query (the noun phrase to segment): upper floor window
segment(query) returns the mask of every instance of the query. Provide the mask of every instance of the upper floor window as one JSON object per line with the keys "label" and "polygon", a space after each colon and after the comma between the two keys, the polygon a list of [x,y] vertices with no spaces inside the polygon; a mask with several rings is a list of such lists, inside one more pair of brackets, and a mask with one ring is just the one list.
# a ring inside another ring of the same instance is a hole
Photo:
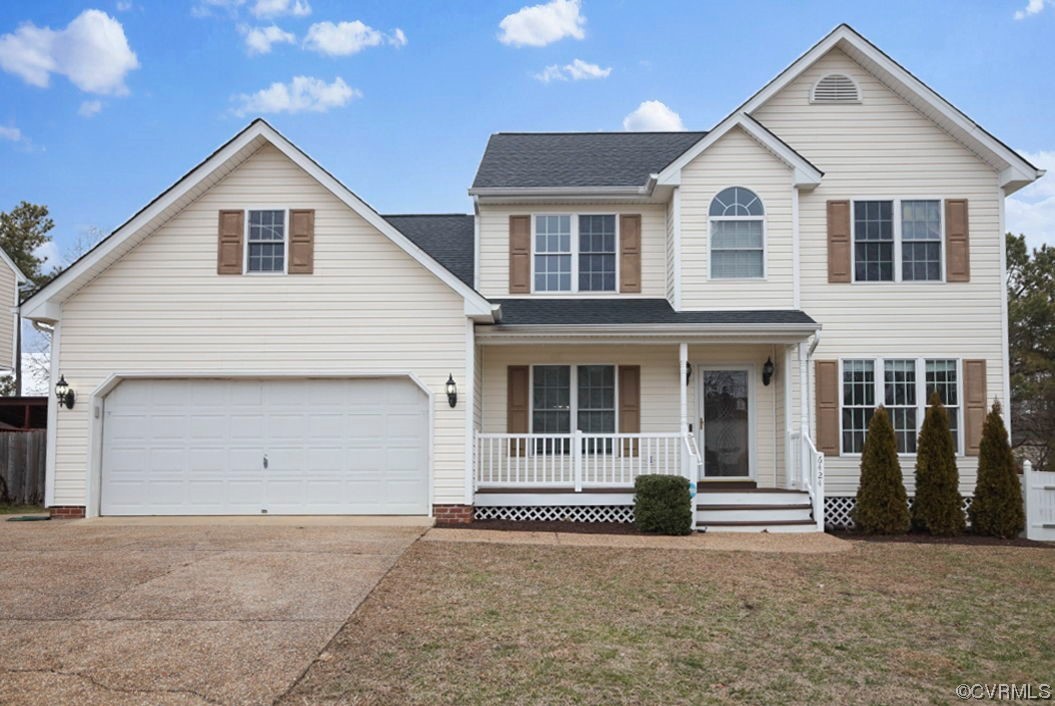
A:
{"label": "upper floor window", "polygon": [[534,254],[534,291],[541,292],[615,292],[617,287],[617,228],[615,215],[583,215],[561,214],[557,215],[536,215],[534,219]]}
{"label": "upper floor window", "polygon": [[860,282],[897,281],[942,281],[942,255],[943,229],[940,200],[862,200],[853,202],[854,280]]}
{"label": "upper floor window", "polygon": [[720,192],[711,202],[709,211],[710,221],[710,269],[712,278],[764,278],[764,206],[754,191],[741,187],[729,187]]}
{"label": "upper floor window", "polygon": [[249,210],[248,215],[248,229],[246,251],[246,271],[252,273],[285,273],[286,231],[285,210]]}
{"label": "upper floor window", "polygon": [[860,96],[857,85],[849,75],[838,73],[832,73],[824,76],[813,85],[810,98],[812,103],[860,103]]}

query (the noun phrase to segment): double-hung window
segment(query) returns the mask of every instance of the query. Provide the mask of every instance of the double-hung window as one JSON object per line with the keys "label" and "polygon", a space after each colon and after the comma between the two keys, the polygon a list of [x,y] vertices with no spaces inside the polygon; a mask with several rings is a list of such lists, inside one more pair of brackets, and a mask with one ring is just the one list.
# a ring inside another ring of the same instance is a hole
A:
{"label": "double-hung window", "polygon": [[[588,434],[614,434],[616,426],[615,365],[537,365],[533,367],[532,398],[532,432],[536,434],[568,434],[576,429]],[[606,440],[603,447],[607,451],[611,450],[610,440]],[[554,447],[548,444],[544,449],[549,452]],[[565,448],[563,443],[556,448]]]}
{"label": "double-hung window", "polygon": [[534,292],[615,292],[617,288],[617,218],[611,214],[589,215],[560,214],[556,215],[535,215],[533,241]]}
{"label": "double-hung window", "polygon": [[842,453],[855,454],[862,452],[868,425],[877,406],[882,403],[889,414],[896,438],[898,454],[916,454],[918,437],[931,395],[936,392],[947,410],[954,448],[960,449],[960,417],[959,365],[956,359],[888,358],[874,359],[842,360],[841,397]]}
{"label": "double-hung window", "polygon": [[765,276],[765,261],[764,208],[762,202],[754,192],[742,187],[729,187],[717,194],[712,201],[709,208],[710,228],[710,273],[712,278],[761,278]]}
{"label": "double-hung window", "polygon": [[938,200],[914,199],[858,200],[853,203],[853,232],[854,278],[856,282],[942,281],[943,243],[942,203]]}
{"label": "double-hung window", "polygon": [[286,210],[249,210],[248,215],[248,231],[246,241],[246,273],[285,273],[286,245]]}

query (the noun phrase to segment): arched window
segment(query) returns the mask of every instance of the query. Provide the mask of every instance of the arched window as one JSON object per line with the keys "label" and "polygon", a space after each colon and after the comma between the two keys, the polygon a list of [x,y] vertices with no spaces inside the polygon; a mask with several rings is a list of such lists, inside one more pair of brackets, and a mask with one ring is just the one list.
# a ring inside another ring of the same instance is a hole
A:
{"label": "arched window", "polygon": [[832,73],[826,75],[815,83],[811,92],[811,103],[860,103],[860,95],[857,85],[850,76],[839,73]]}
{"label": "arched window", "polygon": [[764,206],[754,191],[741,187],[729,187],[717,194],[712,201],[709,209],[710,223],[710,270],[712,278],[761,278],[765,276],[764,259],[765,238],[764,229]]}

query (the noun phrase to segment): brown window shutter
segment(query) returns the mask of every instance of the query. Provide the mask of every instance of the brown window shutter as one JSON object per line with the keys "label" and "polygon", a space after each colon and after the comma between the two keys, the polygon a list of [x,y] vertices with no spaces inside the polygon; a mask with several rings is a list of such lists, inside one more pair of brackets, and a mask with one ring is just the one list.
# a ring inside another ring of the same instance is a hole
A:
{"label": "brown window shutter", "polygon": [[515,294],[530,293],[531,261],[531,216],[509,216],[509,294]]}
{"label": "brown window shutter", "polygon": [[642,223],[640,214],[624,214],[619,217],[620,256],[620,293],[641,293],[641,231]]}
{"label": "brown window shutter", "polygon": [[827,201],[828,281],[832,283],[850,283],[852,279],[851,271],[852,257],[851,228],[850,224],[851,212],[851,205],[849,200]]}
{"label": "brown window shutter", "polygon": [[240,210],[220,210],[219,215],[218,238],[218,251],[217,274],[222,275],[241,275],[243,271],[243,254],[244,212]]}
{"label": "brown window shutter", "polygon": [[290,234],[288,274],[313,274],[314,250],[315,210],[290,210]]}
{"label": "brown window shutter", "polygon": [[815,364],[816,406],[816,448],[822,453],[828,456],[838,456],[840,452],[839,431],[839,383],[838,376],[839,366],[837,361],[825,361],[817,360]]}
{"label": "brown window shutter", "polygon": [[[514,434],[525,434],[529,432],[529,413],[530,379],[528,366],[508,366],[507,371],[507,433]],[[509,451],[514,455],[523,455],[525,448],[523,442],[517,442]]]}
{"label": "brown window shutter", "polygon": [[951,282],[968,282],[970,278],[968,203],[967,199],[951,199],[945,201],[946,253],[946,281]]}
{"label": "brown window shutter", "polygon": [[[619,433],[640,433],[641,397],[640,385],[641,371],[640,366],[618,366],[619,423]],[[637,457],[640,445],[639,440],[625,440],[623,454]]]}
{"label": "brown window shutter", "polygon": [[964,380],[965,417],[965,451],[967,456],[977,456],[979,452],[983,424],[987,413],[987,393],[986,360],[966,360],[963,362]]}

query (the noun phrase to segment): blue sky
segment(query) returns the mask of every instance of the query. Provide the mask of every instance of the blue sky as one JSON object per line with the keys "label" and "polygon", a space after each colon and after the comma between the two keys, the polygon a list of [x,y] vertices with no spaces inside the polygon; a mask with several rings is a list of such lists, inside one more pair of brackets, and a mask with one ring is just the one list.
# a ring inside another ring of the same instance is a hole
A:
{"label": "blue sky", "polygon": [[[258,114],[263,116],[383,213],[470,211],[467,189],[489,134],[501,130],[617,130],[632,127],[707,129],[840,22],[848,22],[990,131],[1046,168],[1055,169],[1055,17],[1054,0],[846,3],[739,3],[608,0],[557,0],[520,12],[533,0],[408,2],[308,0],[6,0],[0,10],[0,210],[24,199],[49,205],[56,221],[57,259],[92,227],[109,232]],[[1018,195],[1008,206],[1009,227],[1027,230],[1033,242],[1055,242],[1054,175]]]}

